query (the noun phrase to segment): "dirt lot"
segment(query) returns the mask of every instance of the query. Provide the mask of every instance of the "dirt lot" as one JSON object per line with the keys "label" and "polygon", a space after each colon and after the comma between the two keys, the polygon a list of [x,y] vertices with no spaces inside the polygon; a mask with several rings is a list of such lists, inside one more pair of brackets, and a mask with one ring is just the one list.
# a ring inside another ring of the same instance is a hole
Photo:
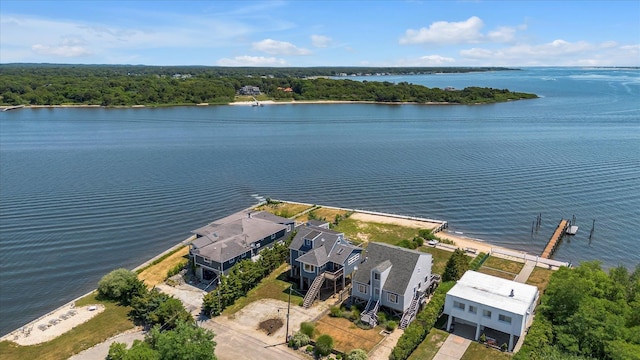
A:
{"label": "dirt lot", "polygon": [[352,322],[346,319],[332,317],[326,315],[316,322],[316,331],[318,335],[324,334],[328,334],[334,339],[335,343],[334,347],[339,351],[346,352],[356,349],[362,349],[368,352],[385,337],[380,333],[381,329],[377,328],[369,330],[364,330],[359,328]]}

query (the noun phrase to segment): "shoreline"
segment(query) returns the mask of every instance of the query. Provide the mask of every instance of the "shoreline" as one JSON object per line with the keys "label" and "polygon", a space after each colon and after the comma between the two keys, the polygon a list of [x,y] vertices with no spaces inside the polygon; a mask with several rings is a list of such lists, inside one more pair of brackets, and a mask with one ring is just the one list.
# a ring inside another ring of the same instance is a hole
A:
{"label": "shoreline", "polygon": [[[255,101],[236,101],[228,103],[216,103],[212,104],[208,103],[188,104],[152,104],[144,105],[140,104],[130,105],[118,105],[110,106],[83,104],[68,104],[46,105],[0,105],[0,112],[13,111],[23,109],[46,109],[67,108],[90,109],[114,109],[157,108],[192,107],[225,106],[255,106]],[[434,106],[463,106],[484,105],[515,101],[513,100],[483,103],[471,103],[467,104],[446,102],[427,102],[423,103],[415,102],[393,102],[334,100],[299,100],[283,101],[265,100],[257,102],[262,106],[266,105],[329,104],[363,104],[384,105],[399,106],[403,105]],[[522,101],[527,99],[518,99]]]}
{"label": "shoreline", "polygon": [[[476,254],[482,252],[511,260],[522,262],[535,261],[537,266],[546,267],[551,265],[542,265],[538,263],[538,256],[533,256],[525,252],[493,245],[480,239],[470,238],[450,233],[446,229],[448,225],[447,221],[372,211],[360,209],[353,209],[283,200],[272,199],[279,202],[312,206],[316,205],[325,208],[352,212],[352,216],[357,216],[356,220],[371,222],[380,222],[416,228],[439,229],[433,233],[438,237],[454,241],[456,245],[439,244],[434,247],[450,251],[459,248],[466,250],[473,249]],[[73,308],[76,301],[89,295],[97,290],[96,288],[50,311],[6,334],[0,336],[0,341],[15,342],[11,338],[21,333],[26,328],[33,328],[44,319],[50,317],[64,309]],[[132,269],[134,271],[144,268],[163,256],[189,244],[196,236],[192,235],[172,246],[166,250]],[[241,211],[253,209],[266,202],[262,201]],[[549,261],[560,266],[568,263],[554,260]],[[60,334],[46,341],[48,341],[63,334]]]}

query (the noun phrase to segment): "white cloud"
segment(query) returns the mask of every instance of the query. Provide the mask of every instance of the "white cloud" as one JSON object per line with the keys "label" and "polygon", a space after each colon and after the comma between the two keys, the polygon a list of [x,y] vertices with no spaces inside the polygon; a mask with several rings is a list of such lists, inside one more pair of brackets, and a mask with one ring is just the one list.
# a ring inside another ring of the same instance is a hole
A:
{"label": "white cloud", "polygon": [[432,23],[428,28],[424,27],[418,30],[408,29],[398,42],[401,44],[435,44],[446,45],[490,42],[505,43],[514,41],[516,32],[527,28],[526,24],[519,25],[515,27],[501,26],[485,34],[481,30],[484,26],[483,22],[478,16],[473,16],[464,21],[456,22],[439,21]]}
{"label": "white cloud", "polygon": [[326,36],[320,35],[311,35],[311,39],[313,47],[324,48],[326,47],[331,43],[332,39]]}
{"label": "white cloud", "polygon": [[35,53],[43,55],[51,55],[59,57],[76,57],[89,56],[93,54],[90,50],[82,46],[76,45],[65,45],[53,46],[38,44],[34,44],[31,48]]}
{"label": "white cloud", "polygon": [[440,21],[432,23],[428,29],[424,27],[418,30],[408,29],[400,40],[400,44],[419,44],[424,43],[447,44],[470,43],[478,42],[483,37],[479,30],[484,26],[483,21],[474,15],[465,21],[457,22],[452,22]]}
{"label": "white cloud", "polygon": [[406,67],[433,66],[444,66],[449,65],[456,62],[454,58],[437,55],[426,55],[418,58],[412,59],[402,59],[397,61],[393,66]]}
{"label": "white cloud", "polygon": [[635,46],[621,46],[611,41],[596,44],[583,41],[571,42],[560,39],[538,45],[520,44],[499,49],[472,48],[460,51],[460,55],[466,59],[487,64],[502,65],[535,66],[539,65],[554,66],[577,66],[590,65],[594,66],[631,65],[637,66],[640,62],[638,56],[640,45]]}
{"label": "white cloud", "polygon": [[258,66],[256,67],[265,66],[285,66],[288,64],[285,60],[272,57],[265,57],[243,56],[238,56],[231,59],[229,58],[223,58],[217,61],[217,65],[222,66]]}
{"label": "white cloud", "polygon": [[258,51],[273,55],[308,55],[312,52],[303,48],[299,48],[292,44],[288,42],[281,41],[277,41],[272,39],[265,39],[261,41],[252,44],[252,49]]}

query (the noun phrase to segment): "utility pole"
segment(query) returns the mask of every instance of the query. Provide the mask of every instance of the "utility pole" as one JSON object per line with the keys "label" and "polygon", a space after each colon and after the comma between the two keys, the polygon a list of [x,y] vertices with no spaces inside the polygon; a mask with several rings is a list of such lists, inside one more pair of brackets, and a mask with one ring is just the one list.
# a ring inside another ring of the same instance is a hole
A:
{"label": "utility pole", "polygon": [[286,324],[285,343],[285,344],[288,343],[289,323],[290,313],[291,293],[292,289],[292,285],[290,285],[289,289],[288,302],[287,315]]}

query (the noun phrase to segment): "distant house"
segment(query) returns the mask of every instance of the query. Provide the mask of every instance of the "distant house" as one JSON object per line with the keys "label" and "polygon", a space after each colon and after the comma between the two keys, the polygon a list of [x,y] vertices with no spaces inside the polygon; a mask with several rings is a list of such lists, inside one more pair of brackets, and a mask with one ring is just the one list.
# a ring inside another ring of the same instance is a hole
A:
{"label": "distant house", "polygon": [[479,339],[481,333],[490,333],[495,331],[507,334],[509,338],[508,351],[512,350],[515,343],[525,330],[528,322],[531,318],[537,302],[539,294],[537,287],[512,281],[473,271],[467,271],[451,290],[446,294],[444,311],[449,317],[447,325],[447,330],[455,323],[470,325],[475,328],[475,340]]}
{"label": "distant house", "polygon": [[372,242],[368,246],[354,276],[351,296],[354,302],[366,305],[361,318],[362,322],[367,322],[373,326],[377,324],[377,312],[382,307],[391,313],[402,317],[400,326],[404,328],[413,320],[424,297],[434,289],[439,282],[439,275],[431,275],[432,259],[431,254],[416,251],[381,243]]}
{"label": "distant house", "polygon": [[303,305],[308,308],[317,296],[322,288],[330,288],[333,284],[333,292],[336,293],[339,283],[341,288],[345,288],[346,278],[350,276],[360,261],[361,248],[354,245],[345,239],[344,234],[329,229],[328,223],[311,220],[303,226],[297,229],[297,233],[289,247],[290,253],[289,262],[291,266],[290,276],[299,281],[300,290],[307,290]]}
{"label": "distant house", "polygon": [[261,92],[260,91],[259,87],[255,86],[246,85],[246,86],[241,87],[238,92],[241,95],[260,95]]}
{"label": "distant house", "polygon": [[227,272],[239,261],[253,257],[262,249],[287,238],[294,229],[295,221],[277,216],[267,212],[260,212],[244,211],[216,221],[193,231],[197,238],[191,242],[189,254],[194,261],[196,269],[196,275],[200,280],[210,281]]}

